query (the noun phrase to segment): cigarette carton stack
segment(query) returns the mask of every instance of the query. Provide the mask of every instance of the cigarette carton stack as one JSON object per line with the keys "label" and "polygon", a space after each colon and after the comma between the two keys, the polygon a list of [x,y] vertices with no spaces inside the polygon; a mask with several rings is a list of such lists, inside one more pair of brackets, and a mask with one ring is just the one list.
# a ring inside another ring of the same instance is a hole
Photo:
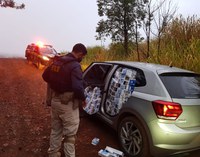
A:
{"label": "cigarette carton stack", "polygon": [[102,95],[101,96],[101,91],[99,87],[95,87],[93,88],[89,86],[89,88],[88,86],[85,90],[86,100],[86,107],[83,108],[87,113],[91,115],[92,114],[96,114],[94,113],[98,112],[100,106]]}
{"label": "cigarette carton stack", "polygon": [[112,148],[108,146],[104,149],[106,150],[102,150],[102,148],[98,153],[99,156],[104,157],[124,157],[124,153],[116,149]]}
{"label": "cigarette carton stack", "polygon": [[136,81],[135,77],[136,75],[136,71],[131,69],[125,68],[119,68],[115,73],[113,78],[112,78],[108,93],[108,98],[106,102],[106,111],[108,114],[113,116],[119,113],[119,111],[124,103],[127,102],[128,99],[131,95],[134,90],[135,85]]}

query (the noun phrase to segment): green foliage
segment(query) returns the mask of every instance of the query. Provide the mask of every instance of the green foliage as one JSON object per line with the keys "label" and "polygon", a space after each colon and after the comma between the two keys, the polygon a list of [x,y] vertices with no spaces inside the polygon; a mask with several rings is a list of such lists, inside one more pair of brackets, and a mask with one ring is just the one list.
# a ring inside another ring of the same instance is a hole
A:
{"label": "green foliage", "polygon": [[[169,25],[165,31],[165,36],[164,34],[163,40],[164,44],[170,45],[172,47],[170,48],[175,50],[173,51],[176,51],[180,53],[187,53],[187,51],[189,51],[193,53],[195,53],[196,49],[195,46],[197,46],[198,42],[198,41],[200,38],[200,18],[199,20],[196,16],[188,17],[186,19],[181,16],[178,18],[174,19],[170,25]],[[170,44],[169,43],[170,41]]]}
{"label": "green foliage", "polygon": [[109,47],[109,51],[108,49],[109,53],[110,53],[114,55],[115,56],[124,56],[125,54],[125,52],[123,51],[125,51],[122,43],[111,43]]}
{"label": "green foliage", "polygon": [[[200,19],[195,16],[184,18],[181,16],[176,18],[167,26],[165,31],[161,39],[161,51],[158,55],[157,48],[157,40],[156,38],[150,42],[151,50],[150,56],[147,58],[145,54],[146,50],[146,43],[140,43],[139,48],[140,46],[139,53],[140,51],[141,60],[139,61],[161,64],[166,65],[170,65],[194,71],[200,74]],[[130,42],[129,47],[130,52],[128,55],[124,53],[124,49],[122,43],[111,43],[108,49],[101,47],[94,47],[89,48],[89,54],[84,60],[84,65],[89,65],[93,61],[119,60],[138,61],[138,57],[136,51],[136,46]]]}
{"label": "green foliage", "polygon": [[137,30],[141,27],[141,23],[145,16],[144,5],[148,1],[132,0],[97,0],[98,10],[99,17],[100,16],[105,18],[101,19],[98,23],[98,27],[97,25],[96,32],[98,33],[97,38],[99,40],[105,40],[106,36],[111,38],[113,42],[122,42],[123,44],[125,53],[128,53],[128,43],[131,41],[136,40],[139,36],[139,34]]}
{"label": "green foliage", "polygon": [[107,56],[106,53],[107,55],[107,50],[102,47],[98,46],[94,46],[96,47],[87,47],[87,52],[88,52],[86,56],[82,62],[83,64],[87,64],[87,65],[93,62],[98,61],[103,61],[107,60]]}
{"label": "green foliage", "polygon": [[20,4],[21,5],[15,4],[17,3],[12,0],[0,0],[0,7],[4,7],[4,8],[8,7],[18,9],[24,9],[25,8],[25,4],[24,3]]}
{"label": "green foliage", "polygon": [[124,47],[122,43],[118,42],[119,43],[112,43],[110,44],[108,49],[108,53],[112,54],[112,55],[117,57],[115,58],[125,58],[129,56],[131,52],[132,53],[136,53],[137,52],[133,52],[136,48],[135,44],[131,42],[129,42],[128,47],[129,52],[130,52],[129,54],[125,53],[125,51]]}

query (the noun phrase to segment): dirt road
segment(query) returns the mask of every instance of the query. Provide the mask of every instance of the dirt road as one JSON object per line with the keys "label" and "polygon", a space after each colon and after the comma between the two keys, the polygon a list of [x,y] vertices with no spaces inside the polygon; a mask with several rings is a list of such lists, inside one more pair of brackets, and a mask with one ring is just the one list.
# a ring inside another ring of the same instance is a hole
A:
{"label": "dirt road", "polygon": [[[27,64],[25,59],[0,59],[0,112],[1,110],[0,119],[0,157],[47,157],[47,151],[49,142],[50,126],[50,107],[46,107],[44,103],[46,84],[42,79],[41,75],[43,71],[37,69],[32,65]],[[77,157],[93,157],[98,156],[98,151],[101,149],[106,147],[106,145],[112,146],[117,148],[118,146],[116,141],[116,137],[112,130],[101,122],[96,119],[89,119],[86,115],[86,117],[81,118],[81,122],[78,134],[77,145],[76,143],[77,152],[76,150]],[[100,138],[100,144],[96,146],[91,145],[91,142],[94,137]]]}
{"label": "dirt road", "polygon": [[[49,143],[50,125],[50,107],[46,107],[44,103],[45,95],[46,84],[42,79],[41,75],[43,71],[37,69],[32,65],[27,64],[26,59],[5,59],[1,58],[0,61],[0,131],[0,157],[47,157],[47,151]],[[78,138],[76,142],[76,157],[97,157],[99,149],[104,149],[106,146],[110,146],[119,149],[119,146],[117,141],[117,137],[113,130],[111,129],[99,120],[91,117],[86,116],[81,118],[81,121],[78,134]],[[91,142],[94,137],[100,138],[100,143],[96,146],[91,145]],[[195,152],[193,153],[187,154],[184,156],[191,157],[200,157],[200,152]]]}

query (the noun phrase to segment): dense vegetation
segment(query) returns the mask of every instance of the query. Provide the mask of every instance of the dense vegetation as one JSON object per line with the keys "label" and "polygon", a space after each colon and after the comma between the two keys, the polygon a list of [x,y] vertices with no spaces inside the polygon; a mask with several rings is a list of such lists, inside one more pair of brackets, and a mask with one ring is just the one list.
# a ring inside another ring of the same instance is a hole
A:
{"label": "dense vegetation", "polygon": [[7,8],[7,7],[11,8],[20,9],[24,9],[25,8],[25,4],[24,3],[20,4],[17,4],[15,1],[11,0],[0,0],[0,7]]}
{"label": "dense vegetation", "polygon": [[[161,64],[170,65],[186,69],[195,71],[200,73],[200,19],[196,16],[189,17],[185,18],[181,16],[173,19],[165,29],[163,34],[162,34],[159,54],[157,50],[158,43],[158,39],[155,37],[151,40],[150,45],[150,49],[149,56],[146,55],[147,50],[147,46],[145,41],[139,43],[140,61],[144,62],[148,62]],[[129,48],[132,51],[128,55],[123,52],[123,45],[119,43],[114,44],[110,44],[108,48],[101,47],[97,46],[88,48],[88,53],[87,57],[83,61],[83,65],[89,65],[91,62],[96,61],[115,60],[119,60],[138,61],[138,57],[136,51],[136,44],[129,44]]]}

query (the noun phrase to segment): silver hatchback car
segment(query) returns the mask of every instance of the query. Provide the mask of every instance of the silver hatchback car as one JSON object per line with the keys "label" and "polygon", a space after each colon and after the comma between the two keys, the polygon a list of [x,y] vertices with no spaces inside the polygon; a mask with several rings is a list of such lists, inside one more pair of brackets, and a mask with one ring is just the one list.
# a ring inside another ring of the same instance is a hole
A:
{"label": "silver hatchback car", "polygon": [[87,96],[87,106],[83,109],[89,114],[95,114],[117,131],[120,144],[123,151],[128,157],[147,157],[151,155],[160,157],[167,156],[200,149],[200,75],[190,71],[168,66],[137,62],[132,62],[112,61],[110,62],[94,62],[84,71],[85,93]]}

